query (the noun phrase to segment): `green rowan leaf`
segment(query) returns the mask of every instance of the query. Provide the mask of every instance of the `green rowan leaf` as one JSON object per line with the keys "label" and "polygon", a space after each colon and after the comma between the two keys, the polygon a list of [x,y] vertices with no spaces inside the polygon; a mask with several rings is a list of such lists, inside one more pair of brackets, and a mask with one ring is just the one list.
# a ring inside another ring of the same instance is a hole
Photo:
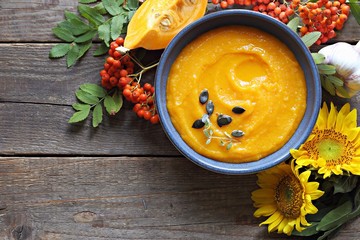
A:
{"label": "green rowan leaf", "polygon": [[66,55],[70,49],[70,44],[61,43],[52,47],[51,51],[50,49],[49,57],[52,58],[58,58],[62,57]]}
{"label": "green rowan leaf", "polygon": [[102,2],[105,8],[110,15],[115,16],[121,13],[122,9],[120,6],[120,5],[119,1],[115,0],[102,0]]}
{"label": "green rowan leaf", "polygon": [[349,0],[349,2],[351,13],[354,17],[359,25],[360,25],[360,5],[358,5],[358,1],[356,0]]}
{"label": "green rowan leaf", "polygon": [[107,47],[109,47],[110,37],[110,25],[108,21],[98,27],[98,34],[100,39],[103,40]]}
{"label": "green rowan leaf", "polygon": [[320,32],[316,31],[312,32],[311,32],[307,34],[302,37],[301,38],[301,39],[307,47],[310,47],[311,46],[320,38],[321,34]]}
{"label": "green rowan leaf", "polygon": [[109,115],[114,115],[116,112],[116,108],[114,100],[110,95],[107,95],[104,100],[104,105]]}
{"label": "green rowan leaf", "polygon": [[294,17],[294,18],[290,20],[287,24],[287,25],[290,29],[296,33],[297,33],[297,29],[299,24],[300,18],[298,17]]}
{"label": "green rowan leaf", "polygon": [[64,21],[58,24],[59,27],[67,30],[70,31],[73,36],[77,36],[87,32],[87,31],[91,30],[91,27],[84,23],[83,24],[85,25],[81,25],[77,24],[82,21],[81,20],[75,19],[71,19]]}
{"label": "green rowan leaf", "polygon": [[88,20],[91,23],[96,26],[98,26],[102,24],[105,20],[104,18],[97,10],[86,5],[81,5],[81,3],[78,7],[78,11],[80,12],[81,16],[82,16]]}
{"label": "green rowan leaf", "polygon": [[99,3],[92,8],[94,9],[99,13],[102,15],[108,14],[107,13],[107,12],[102,2]]}
{"label": "green rowan leaf", "polygon": [[326,78],[328,80],[334,84],[336,86],[343,86],[344,84],[343,80],[333,75],[327,75]]}
{"label": "green rowan leaf", "polygon": [[311,53],[312,56],[314,60],[315,64],[319,64],[323,63],[323,62],[325,58],[326,57],[322,54],[318,53]]}
{"label": "green rowan leaf", "polygon": [[99,100],[99,98],[88,93],[80,89],[75,92],[76,97],[82,102],[84,103],[93,105],[94,104],[98,104]]}
{"label": "green rowan leaf", "polygon": [[68,29],[65,29],[60,27],[56,27],[52,29],[53,34],[62,40],[66,41],[67,42],[71,42],[75,40],[75,38],[72,34]]}
{"label": "green rowan leaf", "polygon": [[99,97],[101,98],[106,96],[107,92],[105,89],[100,86],[96,84],[90,83],[85,83],[81,85],[80,84],[80,89],[94,96]]}
{"label": "green rowan leaf", "polygon": [[81,58],[91,47],[92,46],[92,42],[90,41],[86,43],[84,43],[78,44],[79,48],[79,53],[77,59],[77,60]]}
{"label": "green rowan leaf", "polygon": [[87,32],[80,36],[75,39],[76,44],[77,43],[81,43],[86,42],[93,39],[96,35],[97,34],[97,30],[94,30]]}
{"label": "green rowan leaf", "polygon": [[97,104],[93,110],[92,122],[92,126],[95,127],[96,127],[102,122],[103,118],[103,113],[101,104]]}
{"label": "green rowan leaf", "polygon": [[139,1],[137,0],[127,0],[126,5],[127,8],[131,10],[136,10],[139,6]]}
{"label": "green rowan leaf", "polygon": [[87,4],[96,2],[98,0],[79,0],[79,3]]}
{"label": "green rowan leaf", "polygon": [[87,104],[88,108],[86,108],[80,111],[75,112],[71,117],[68,122],[69,123],[74,123],[79,122],[85,120],[88,116],[90,112],[90,106],[88,105]]}
{"label": "green rowan leaf", "polygon": [[74,43],[70,45],[70,49],[67,54],[67,60],[66,58],[67,63],[67,67],[70,67],[75,64],[76,60],[78,59],[79,53],[79,49],[78,45]]}
{"label": "green rowan leaf", "polygon": [[326,81],[325,79],[324,84],[324,86],[325,90],[329,92],[332,96],[335,96],[335,87],[330,81]]}
{"label": "green rowan leaf", "polygon": [[347,90],[342,86],[336,86],[335,84],[335,88],[338,93],[345,98],[350,98],[350,96]]}
{"label": "green rowan leaf", "polygon": [[115,40],[116,38],[120,36],[123,26],[123,25],[125,21],[125,17],[121,15],[120,15],[113,17],[111,21],[111,39]]}
{"label": "green rowan leaf", "polygon": [[336,73],[336,69],[335,66],[326,64],[318,64],[317,66],[320,74],[332,75]]}
{"label": "green rowan leaf", "polygon": [[74,103],[72,106],[74,109],[78,111],[85,110],[88,108],[90,108],[90,105],[86,104],[78,103]]}
{"label": "green rowan leaf", "polygon": [[73,19],[77,19],[81,21],[80,17],[78,15],[67,10],[64,11],[65,19],[68,20]]}
{"label": "green rowan leaf", "polygon": [[121,95],[119,91],[116,91],[113,95],[112,97],[114,101],[115,105],[115,111],[116,113],[119,112],[123,105],[123,101],[122,94]]}
{"label": "green rowan leaf", "polygon": [[109,49],[108,45],[107,47],[106,45],[103,41],[100,46],[94,51],[93,56],[100,56],[107,53]]}

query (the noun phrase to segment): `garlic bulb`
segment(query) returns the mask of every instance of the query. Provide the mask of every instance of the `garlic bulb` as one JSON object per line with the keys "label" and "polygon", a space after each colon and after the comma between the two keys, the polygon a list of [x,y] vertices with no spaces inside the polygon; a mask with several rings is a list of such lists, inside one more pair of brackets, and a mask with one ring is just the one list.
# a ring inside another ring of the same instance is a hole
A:
{"label": "garlic bulb", "polygon": [[[336,71],[339,76],[344,82],[344,86],[347,91],[351,97],[355,95],[360,89],[360,41],[354,46],[344,42],[339,42],[325,47],[320,50],[319,53],[325,56],[324,64],[329,64],[335,66]],[[337,95],[341,96],[342,95],[337,92]]]}

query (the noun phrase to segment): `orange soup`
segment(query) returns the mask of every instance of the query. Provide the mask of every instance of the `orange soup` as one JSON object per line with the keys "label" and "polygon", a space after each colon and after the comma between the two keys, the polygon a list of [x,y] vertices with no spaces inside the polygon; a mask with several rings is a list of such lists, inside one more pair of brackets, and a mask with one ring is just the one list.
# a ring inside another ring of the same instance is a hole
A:
{"label": "orange soup", "polygon": [[220,161],[237,163],[255,161],[272,153],[282,147],[290,138],[295,131],[304,114],[306,106],[306,86],[304,74],[293,53],[281,42],[273,36],[255,28],[244,26],[226,26],[209,31],[194,40],[183,49],[173,64],[169,74],[167,86],[167,107],[173,124],[185,142],[197,152],[207,157]]}

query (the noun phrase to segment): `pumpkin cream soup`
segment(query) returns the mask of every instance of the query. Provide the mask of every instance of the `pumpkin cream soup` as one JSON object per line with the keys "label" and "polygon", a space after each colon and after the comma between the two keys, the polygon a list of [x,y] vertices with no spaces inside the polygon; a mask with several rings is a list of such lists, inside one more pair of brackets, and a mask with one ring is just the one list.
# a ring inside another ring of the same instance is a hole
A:
{"label": "pumpkin cream soup", "polygon": [[236,163],[254,161],[266,156],[281,148],[290,138],[295,131],[304,114],[306,106],[306,86],[304,74],[299,64],[291,51],[281,42],[273,36],[255,28],[243,26],[226,26],[209,31],[197,38],[185,47],[174,62],[169,73],[167,88],[167,107],[173,124],[185,142],[197,152],[207,157],[220,161]]}

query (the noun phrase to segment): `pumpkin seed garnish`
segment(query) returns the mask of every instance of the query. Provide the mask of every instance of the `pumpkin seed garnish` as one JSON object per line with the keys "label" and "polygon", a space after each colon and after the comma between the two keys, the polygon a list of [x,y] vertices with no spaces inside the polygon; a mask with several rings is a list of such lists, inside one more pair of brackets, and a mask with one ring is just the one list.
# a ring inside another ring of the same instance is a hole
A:
{"label": "pumpkin seed garnish", "polygon": [[211,115],[214,111],[214,103],[210,100],[209,100],[206,105],[206,110],[208,115]]}
{"label": "pumpkin seed garnish", "polygon": [[245,112],[245,109],[239,106],[235,106],[232,110],[233,113],[237,114],[241,114]]}
{"label": "pumpkin seed garnish", "polygon": [[238,138],[236,137],[240,137],[244,136],[244,132],[240,130],[234,130],[231,132],[231,136],[235,137]]}
{"label": "pumpkin seed garnish", "polygon": [[198,119],[196,120],[195,120],[192,126],[192,128],[199,129],[205,126],[205,123],[201,120],[203,119]]}
{"label": "pumpkin seed garnish", "polygon": [[[212,128],[212,124],[210,120],[210,116],[214,111],[214,104],[209,98],[209,93],[207,89],[201,91],[199,97],[199,101],[202,105],[206,103],[206,113],[199,119],[195,120],[191,128],[199,129],[204,127],[203,132],[206,138],[205,144],[207,145],[211,143],[212,139],[218,139],[220,145],[226,147],[226,150],[228,150],[232,147],[234,142],[239,142],[238,138],[244,135],[244,132],[240,130],[233,130],[230,134],[225,131],[223,132],[224,136],[214,136],[213,134],[214,132]],[[231,116],[223,114],[216,113],[217,115],[217,123],[219,127],[230,124],[232,120]],[[236,106],[232,110],[233,113],[240,114],[246,110],[244,108]]]}
{"label": "pumpkin seed garnish", "polygon": [[223,127],[222,126],[230,124],[232,122],[232,118],[230,116],[223,114],[219,114],[217,118],[217,123],[219,127]]}
{"label": "pumpkin seed garnish", "polygon": [[208,100],[209,98],[209,94],[207,89],[203,89],[205,90],[202,90],[201,94],[200,92],[199,100],[201,104],[205,104]]}

